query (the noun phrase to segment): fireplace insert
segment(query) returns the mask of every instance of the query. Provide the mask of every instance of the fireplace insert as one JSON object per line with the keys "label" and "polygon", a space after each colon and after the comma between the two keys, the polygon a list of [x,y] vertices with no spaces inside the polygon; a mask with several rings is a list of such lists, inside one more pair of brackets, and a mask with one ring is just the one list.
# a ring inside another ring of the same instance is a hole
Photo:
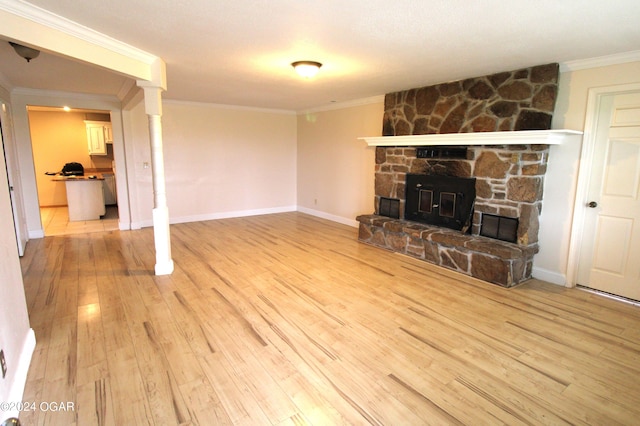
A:
{"label": "fireplace insert", "polygon": [[406,174],[406,192],[405,219],[448,228],[458,230],[466,233],[471,231],[475,199],[475,178],[466,178],[417,174]]}

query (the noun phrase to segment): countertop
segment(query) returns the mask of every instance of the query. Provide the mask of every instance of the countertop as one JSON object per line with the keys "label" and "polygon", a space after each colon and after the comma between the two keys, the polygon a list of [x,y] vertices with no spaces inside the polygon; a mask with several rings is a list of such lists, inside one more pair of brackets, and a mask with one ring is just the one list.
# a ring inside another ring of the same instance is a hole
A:
{"label": "countertop", "polygon": [[[92,174],[86,174],[83,176],[64,176],[58,175],[52,178],[53,181],[87,181],[104,180],[104,178],[101,173],[96,173]],[[90,176],[95,176],[95,178],[90,178]]]}
{"label": "countertop", "polygon": [[[103,173],[109,174],[113,174],[113,171],[106,171],[108,170],[100,171],[95,171],[92,169],[85,169],[83,176],[67,176],[57,175],[53,176],[52,181],[84,181],[105,180]],[[90,178],[90,176],[95,176],[95,178]]]}

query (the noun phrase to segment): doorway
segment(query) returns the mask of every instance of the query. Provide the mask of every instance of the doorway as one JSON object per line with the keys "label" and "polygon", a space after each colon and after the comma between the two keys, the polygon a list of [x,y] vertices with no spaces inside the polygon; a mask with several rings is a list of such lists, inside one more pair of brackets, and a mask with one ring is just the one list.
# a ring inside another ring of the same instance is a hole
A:
{"label": "doorway", "polygon": [[[104,231],[119,229],[118,208],[115,187],[115,161],[111,133],[106,131],[101,133],[102,151],[96,152],[95,147],[96,141],[87,138],[96,136],[96,124],[101,124],[106,130],[111,128],[109,111],[28,106],[28,115],[40,215],[45,236]],[[60,174],[64,165],[72,162],[81,163],[86,176],[96,176],[103,184],[103,191],[105,202],[105,214],[98,217],[82,220],[69,220],[69,208],[65,182],[60,180]]]}
{"label": "doorway", "polygon": [[585,138],[586,148],[591,148],[590,159],[584,163],[588,168],[588,177],[585,181],[582,203],[575,208],[582,211],[581,244],[577,263],[576,284],[589,288],[634,300],[640,300],[640,244],[640,90],[602,91],[594,96],[591,127],[588,131],[589,139]]}

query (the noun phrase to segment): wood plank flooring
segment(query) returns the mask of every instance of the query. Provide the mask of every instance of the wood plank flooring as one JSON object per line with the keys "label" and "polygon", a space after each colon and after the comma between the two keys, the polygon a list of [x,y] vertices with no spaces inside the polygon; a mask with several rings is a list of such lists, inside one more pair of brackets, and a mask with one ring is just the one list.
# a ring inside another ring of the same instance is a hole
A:
{"label": "wood plank flooring", "polygon": [[21,413],[24,425],[175,425],[179,424],[298,425],[371,424],[375,425],[460,424],[539,425],[543,424],[636,425],[640,416],[640,308],[575,289],[568,289],[532,280],[513,289],[505,289],[357,242],[357,230],[296,212],[171,226],[175,272],[170,276],[154,277],[153,229],[102,232],[49,237],[30,241],[22,263],[28,307],[37,342],[24,398],[25,402],[73,402],[73,411],[38,410]]}

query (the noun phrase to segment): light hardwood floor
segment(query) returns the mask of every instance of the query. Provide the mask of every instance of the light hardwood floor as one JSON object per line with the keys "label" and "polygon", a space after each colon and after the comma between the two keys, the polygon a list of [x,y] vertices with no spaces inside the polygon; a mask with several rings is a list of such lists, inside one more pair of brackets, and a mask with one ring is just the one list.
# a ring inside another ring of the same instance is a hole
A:
{"label": "light hardwood floor", "polygon": [[175,272],[170,276],[154,277],[153,229],[76,234],[30,241],[22,261],[29,312],[37,343],[25,393],[25,402],[73,402],[73,411],[25,411],[20,418],[27,425],[172,425],[176,424],[319,425],[350,424],[399,425],[435,424],[508,425],[574,424],[591,425],[637,424],[640,414],[640,308],[574,289],[568,289],[532,280],[511,290],[478,281],[412,259],[358,243],[355,229],[298,213],[281,214],[175,225],[171,226]]}

